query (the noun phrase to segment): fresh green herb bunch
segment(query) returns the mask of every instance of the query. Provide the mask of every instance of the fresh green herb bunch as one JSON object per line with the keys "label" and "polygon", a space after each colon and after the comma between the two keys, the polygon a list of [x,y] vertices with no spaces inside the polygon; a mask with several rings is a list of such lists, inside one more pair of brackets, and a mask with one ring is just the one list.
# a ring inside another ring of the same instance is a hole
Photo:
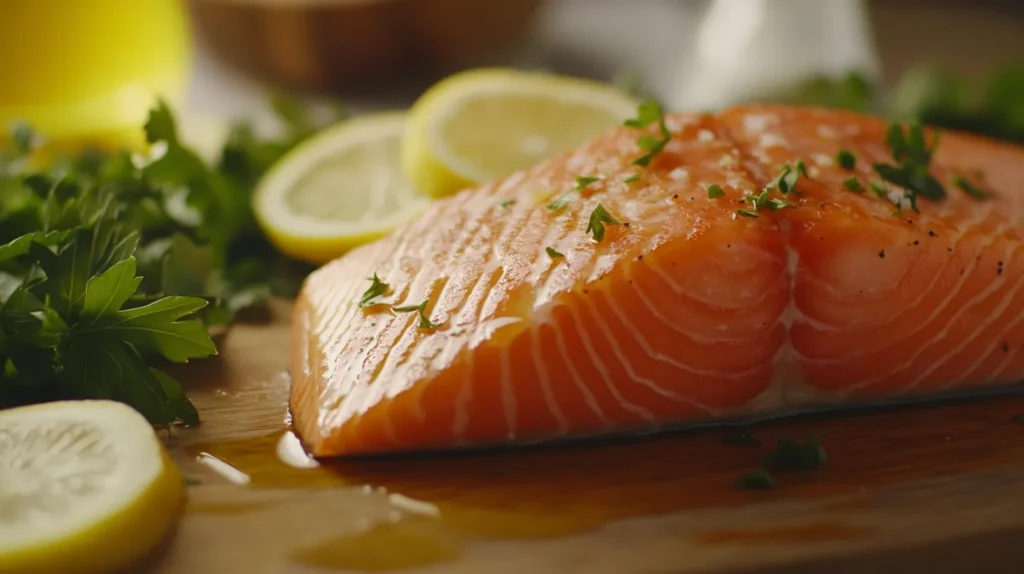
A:
{"label": "fresh green herb bunch", "polygon": [[286,124],[285,136],[270,140],[257,138],[250,126],[234,127],[215,164],[209,165],[180,141],[170,109],[162,102],[152,110],[144,130],[152,148],[149,158],[123,151],[110,154],[88,149],[76,157],[56,159],[43,169],[33,168],[33,147],[38,138],[23,124],[13,130],[10,149],[0,149],[0,408],[64,399],[115,399],[133,406],[155,424],[198,423],[198,415],[178,382],[158,368],[163,361],[184,362],[217,352],[208,329],[229,323],[238,311],[264,303],[272,292],[293,292],[308,269],[275,253],[259,232],[250,209],[250,194],[257,180],[273,162],[316,129],[300,107],[279,98],[273,103]]}

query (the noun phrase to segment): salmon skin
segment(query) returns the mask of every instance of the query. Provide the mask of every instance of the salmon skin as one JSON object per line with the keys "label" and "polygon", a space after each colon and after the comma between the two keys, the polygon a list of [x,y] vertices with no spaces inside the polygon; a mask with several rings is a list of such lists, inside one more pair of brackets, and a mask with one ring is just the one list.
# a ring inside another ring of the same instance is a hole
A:
{"label": "salmon skin", "polygon": [[[671,138],[646,166],[637,164],[639,135],[658,137],[659,129],[622,127],[580,148],[521,173],[438,202],[422,217],[375,243],[358,248],[310,275],[294,308],[291,370],[293,423],[313,455],[324,457],[495,445],[654,430],[686,423],[912,398],[1010,385],[1024,378],[1023,148],[957,133],[944,132],[934,154],[895,150],[886,123],[878,118],[817,108],[750,105],[711,115],[671,114],[664,118]],[[891,174],[906,159],[921,169]]]}

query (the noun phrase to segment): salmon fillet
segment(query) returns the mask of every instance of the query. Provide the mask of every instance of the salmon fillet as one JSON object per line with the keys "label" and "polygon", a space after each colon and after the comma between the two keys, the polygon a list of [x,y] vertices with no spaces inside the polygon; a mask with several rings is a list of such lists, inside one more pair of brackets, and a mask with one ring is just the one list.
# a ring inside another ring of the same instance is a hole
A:
{"label": "salmon fillet", "polygon": [[[871,164],[893,162],[884,121],[869,116],[812,108],[750,105],[714,115],[666,115],[671,139],[647,166],[636,166],[638,129],[624,127],[532,169],[438,202],[427,214],[380,241],[358,248],[310,275],[296,304],[293,319],[291,410],[295,427],[314,456],[337,456],[552,440],[567,437],[652,430],[700,420],[867,402],[1010,384],[1024,379],[1024,223],[1024,148],[957,133],[943,133],[929,171],[946,189],[944,200],[917,199],[917,213],[894,184],[885,198],[871,191],[871,182],[881,182]],[[743,196],[756,196],[779,175],[778,165],[806,166],[790,194],[772,188],[771,197],[789,204],[755,210]],[[398,307],[424,304],[422,314],[358,305],[374,274],[391,287],[380,299]],[[587,225],[598,204],[621,225],[605,222],[601,242]],[[584,187],[559,210],[547,205],[578,185]],[[851,170],[836,163],[839,149],[850,150],[857,163]],[[948,182],[959,176],[972,184],[973,195]],[[853,175],[866,191],[857,193],[843,183]],[[711,199],[706,188],[714,183],[724,194]]]}

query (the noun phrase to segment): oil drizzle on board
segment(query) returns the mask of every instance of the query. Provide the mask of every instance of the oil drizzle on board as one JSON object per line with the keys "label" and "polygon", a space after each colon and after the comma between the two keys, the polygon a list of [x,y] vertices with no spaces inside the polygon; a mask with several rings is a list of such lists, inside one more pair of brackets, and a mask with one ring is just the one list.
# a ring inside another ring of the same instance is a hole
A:
{"label": "oil drizzle on board", "polygon": [[[190,455],[217,460],[248,477],[245,488],[294,488],[367,487],[388,491],[403,516],[415,515],[415,524],[380,526],[296,551],[293,559],[321,565],[368,570],[391,568],[393,558],[383,556],[374,564],[372,555],[353,551],[407,535],[419,541],[407,559],[421,566],[455,555],[459,538],[520,539],[556,537],[596,528],[612,520],[692,509],[722,507],[797,498],[823,498],[823,511],[837,518],[828,529],[820,524],[762,531],[722,531],[696,535],[694,541],[709,544],[743,544],[806,540],[818,536],[834,539],[870,534],[842,524],[843,507],[825,511],[829,504],[850,497],[870,505],[870,492],[925,479],[1024,461],[1024,427],[1010,420],[1024,409],[1020,396],[955,403],[941,403],[779,420],[758,425],[755,432],[765,446],[727,446],[722,439],[735,429],[710,429],[633,439],[618,439],[558,446],[369,459],[315,461],[305,454],[295,436],[287,432],[191,447]],[[828,467],[812,471],[775,474],[779,484],[774,491],[750,492],[735,487],[736,477],[758,464],[762,455],[781,436],[806,436],[819,433],[829,454]],[[432,548],[430,540],[439,540],[444,549]],[[423,508],[437,509],[434,516]]]}
{"label": "oil drizzle on board", "polygon": [[417,517],[402,517],[397,520],[380,523],[360,532],[322,541],[310,546],[299,548],[290,554],[291,560],[317,567],[344,570],[377,571],[398,570],[431,565],[457,560],[461,553],[461,547],[457,539],[425,519]]}

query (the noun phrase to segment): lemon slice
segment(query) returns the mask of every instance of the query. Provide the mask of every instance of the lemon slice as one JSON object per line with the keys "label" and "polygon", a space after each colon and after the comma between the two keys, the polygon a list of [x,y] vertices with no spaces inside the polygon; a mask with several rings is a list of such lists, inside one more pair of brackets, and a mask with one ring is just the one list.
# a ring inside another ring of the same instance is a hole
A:
{"label": "lemon slice", "polygon": [[430,201],[417,193],[402,176],[399,165],[400,140],[406,126],[406,115],[398,111],[360,116],[343,122],[302,143],[274,165],[259,183],[254,195],[254,212],[263,231],[279,250],[293,257],[313,263],[324,263],[359,245],[380,238],[423,211]]}
{"label": "lemon slice", "polygon": [[573,148],[607,131],[635,114],[637,102],[625,93],[609,85],[577,78],[503,69],[479,69],[456,74],[433,86],[417,100],[410,112],[410,120],[402,146],[402,171],[421,193],[434,197],[446,196],[470,185],[493,180],[529,167],[559,152]]}
{"label": "lemon slice", "polygon": [[148,421],[125,404],[109,401],[77,401],[53,403],[0,411],[0,572],[34,573],[41,572],[106,572],[127,568],[154,548],[177,518],[181,506],[184,486],[180,473],[167,456]]}

